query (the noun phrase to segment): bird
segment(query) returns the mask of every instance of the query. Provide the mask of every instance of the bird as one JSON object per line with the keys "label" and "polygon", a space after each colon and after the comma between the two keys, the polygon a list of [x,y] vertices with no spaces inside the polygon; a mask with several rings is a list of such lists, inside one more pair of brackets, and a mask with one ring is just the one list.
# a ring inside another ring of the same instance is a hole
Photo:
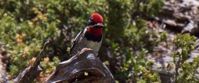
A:
{"label": "bird", "polygon": [[80,31],[72,42],[72,46],[70,50],[70,55],[73,56],[80,52],[83,48],[89,48],[93,50],[94,50],[95,53],[98,54],[98,52],[101,46],[103,37],[103,27],[104,29],[103,19],[102,15],[97,12],[92,12],[90,16],[87,24],[85,28],[81,31]]}

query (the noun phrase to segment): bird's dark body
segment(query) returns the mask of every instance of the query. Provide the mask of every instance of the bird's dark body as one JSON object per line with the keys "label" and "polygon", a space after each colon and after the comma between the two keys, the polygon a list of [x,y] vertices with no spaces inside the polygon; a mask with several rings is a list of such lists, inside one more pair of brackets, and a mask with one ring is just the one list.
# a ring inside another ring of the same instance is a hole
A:
{"label": "bird's dark body", "polygon": [[100,42],[102,39],[102,35],[97,36],[93,35],[91,34],[93,33],[85,33],[85,38],[90,41],[96,42]]}

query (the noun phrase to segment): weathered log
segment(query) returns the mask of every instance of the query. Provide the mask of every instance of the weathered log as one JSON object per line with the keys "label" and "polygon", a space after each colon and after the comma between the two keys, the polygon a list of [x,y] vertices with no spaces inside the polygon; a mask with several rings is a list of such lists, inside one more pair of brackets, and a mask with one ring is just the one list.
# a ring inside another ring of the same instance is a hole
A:
{"label": "weathered log", "polygon": [[[114,83],[114,79],[111,73],[108,69],[100,60],[92,50],[87,48],[84,48],[81,52],[74,56],[70,59],[66,61],[60,63],[57,68],[51,76],[49,76],[49,79],[45,82],[50,83],[59,82],[68,83],[74,83],[72,82],[79,83],[77,82],[86,83],[90,82],[99,83]],[[19,74],[16,79],[12,80],[16,83],[22,83],[33,82],[34,79],[38,76],[41,71],[41,69],[39,66],[39,64],[41,57],[37,57],[38,59],[33,65],[28,67]]]}
{"label": "weathered log", "polygon": [[48,79],[46,82],[49,83],[114,83],[114,79],[111,73],[107,67],[103,64],[93,51],[93,50],[86,48],[85,48],[81,50],[82,51],[68,60],[60,63],[54,72]]}
{"label": "weathered log", "polygon": [[31,82],[29,83],[33,82],[34,79],[38,76],[41,71],[41,69],[38,65],[37,67],[30,66],[24,70],[22,71],[24,72],[22,72],[17,76],[18,77],[13,80],[14,82],[15,83],[24,83]]}
{"label": "weathered log", "polygon": [[50,44],[50,40],[48,40],[44,43],[43,47],[37,57],[34,63],[21,72],[13,81],[16,83],[22,83],[33,82],[35,78],[39,75],[42,69],[41,69],[39,65],[41,60],[45,55],[45,51],[47,46]]}

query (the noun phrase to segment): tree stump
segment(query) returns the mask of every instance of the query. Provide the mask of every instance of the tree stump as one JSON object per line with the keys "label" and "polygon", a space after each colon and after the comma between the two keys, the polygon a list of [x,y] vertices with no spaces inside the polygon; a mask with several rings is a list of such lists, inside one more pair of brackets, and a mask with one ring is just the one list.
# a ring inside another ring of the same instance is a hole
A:
{"label": "tree stump", "polygon": [[72,57],[68,60],[60,63],[56,69],[51,76],[49,76],[48,80],[45,82],[50,83],[114,83],[114,79],[110,71],[109,70],[101,61],[93,51],[93,50],[86,48],[85,48],[81,50],[82,51],[76,54],[76,55]]}

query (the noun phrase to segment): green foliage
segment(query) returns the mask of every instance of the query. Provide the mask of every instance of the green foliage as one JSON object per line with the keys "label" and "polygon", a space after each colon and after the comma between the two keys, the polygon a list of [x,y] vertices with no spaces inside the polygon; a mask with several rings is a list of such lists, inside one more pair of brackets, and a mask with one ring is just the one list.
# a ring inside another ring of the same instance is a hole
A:
{"label": "green foliage", "polygon": [[[131,25],[125,29],[124,37],[127,42],[125,42],[125,46],[121,47],[123,48],[117,48],[119,49],[121,53],[117,56],[121,56],[123,53],[125,56],[125,58],[122,64],[123,64],[121,69],[123,70],[121,71],[119,71],[119,76],[121,76],[123,75],[125,79],[137,78],[135,79],[138,83],[149,82],[157,82],[159,81],[157,73],[153,72],[151,69],[152,63],[148,61],[147,61],[146,57],[147,53],[149,53],[160,41],[164,41],[164,38],[162,38],[166,36],[163,35],[159,38],[156,32],[148,30],[147,31],[146,23],[145,21],[140,19],[141,20],[136,21],[135,25]],[[165,33],[161,33],[159,34],[163,34]]]}
{"label": "green foliage", "polygon": [[[128,42],[130,46],[131,45],[134,51],[140,50],[143,49],[143,48],[149,50],[147,51],[152,51],[152,48],[157,45],[160,41],[164,41],[166,39],[162,37],[165,37],[161,34],[165,34],[163,33],[158,33],[152,30],[147,30],[146,23],[144,20],[139,19],[136,21],[136,25],[131,25],[125,29],[125,35],[124,33],[125,38],[130,42]],[[161,35],[160,37],[159,39],[159,35]]]}
{"label": "green foliage", "polygon": [[132,5],[133,3],[132,9],[132,13],[135,14],[144,14],[142,15],[140,16],[152,16],[150,17],[156,16],[164,4],[163,1],[165,0],[132,0]]}
{"label": "green foliage", "polygon": [[107,27],[108,31],[106,32],[110,32],[106,35],[108,35],[113,39],[117,40],[121,37],[122,37],[123,34],[125,29],[129,23],[130,21],[130,13],[129,13],[131,9],[131,0],[108,0],[107,3],[108,1],[108,5],[107,20],[108,18]]}
{"label": "green foliage", "polygon": [[176,75],[176,79],[175,79],[177,83],[185,82],[188,83],[192,82],[191,83],[199,81],[199,80],[195,79],[195,76],[196,70],[198,67],[198,61],[199,61],[198,57],[194,58],[193,62],[189,63],[191,62],[186,62],[186,61],[189,57],[189,55],[194,48],[195,43],[196,39],[195,37],[189,35],[189,34],[179,35],[181,34],[177,35],[177,37],[174,42],[176,45],[176,49],[178,49],[178,51],[176,52],[174,52],[174,59],[176,64],[177,70],[176,68],[177,73]]}

